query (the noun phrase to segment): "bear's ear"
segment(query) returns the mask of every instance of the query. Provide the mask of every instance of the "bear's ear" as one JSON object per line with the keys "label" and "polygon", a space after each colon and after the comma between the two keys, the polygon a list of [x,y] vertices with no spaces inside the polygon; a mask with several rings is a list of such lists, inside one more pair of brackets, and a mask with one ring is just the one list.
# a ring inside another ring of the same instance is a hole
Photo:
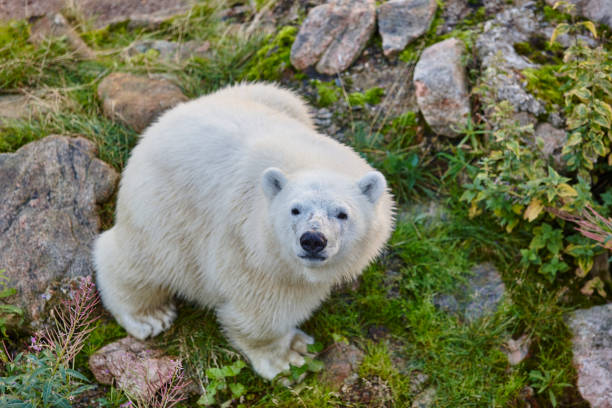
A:
{"label": "bear's ear", "polygon": [[358,186],[362,194],[364,194],[371,203],[375,204],[382,195],[388,186],[384,177],[380,172],[376,171],[370,171],[358,182]]}
{"label": "bear's ear", "polygon": [[267,169],[263,172],[262,179],[262,186],[264,193],[269,200],[273,199],[282,189],[286,185],[287,181],[286,177],[281,170],[277,168],[272,167]]}

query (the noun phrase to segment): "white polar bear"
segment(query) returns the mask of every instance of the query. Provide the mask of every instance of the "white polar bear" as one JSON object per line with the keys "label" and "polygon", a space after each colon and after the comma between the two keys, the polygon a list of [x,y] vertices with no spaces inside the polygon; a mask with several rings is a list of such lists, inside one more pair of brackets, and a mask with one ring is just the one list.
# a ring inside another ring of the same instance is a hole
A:
{"label": "white polar bear", "polygon": [[316,132],[304,102],[291,92],[269,84],[247,84],[231,87],[180,105],[167,112],[142,135],[123,172],[118,197],[115,226],[99,236],[95,243],[94,256],[98,287],[105,306],[131,335],[140,339],[156,335],[170,326],[177,314],[171,300],[175,295],[214,309],[224,332],[234,346],[243,352],[260,375],[269,379],[292,365],[303,365],[307,345],[314,340],[297,328],[327,296],[334,285],[355,278],[380,251],[392,231],[394,206],[383,175],[372,168],[350,148]]}

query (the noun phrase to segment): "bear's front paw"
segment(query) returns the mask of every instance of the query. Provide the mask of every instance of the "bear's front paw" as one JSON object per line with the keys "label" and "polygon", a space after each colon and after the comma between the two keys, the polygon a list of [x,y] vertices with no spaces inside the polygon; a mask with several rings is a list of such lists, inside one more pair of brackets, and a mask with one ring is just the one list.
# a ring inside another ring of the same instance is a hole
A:
{"label": "bear's front paw", "polygon": [[171,326],[177,315],[175,304],[170,303],[159,308],[147,314],[140,314],[136,315],[125,313],[120,316],[120,322],[127,332],[136,338],[143,340],[150,337],[154,337]]}
{"label": "bear's front paw", "polygon": [[281,343],[285,344],[284,348],[281,346],[270,348],[266,350],[256,350],[249,353],[249,358],[256,372],[266,379],[272,379],[281,372],[289,370],[290,365],[300,367],[305,364],[304,356],[307,352],[307,346],[314,343],[314,339],[299,329],[294,329]]}

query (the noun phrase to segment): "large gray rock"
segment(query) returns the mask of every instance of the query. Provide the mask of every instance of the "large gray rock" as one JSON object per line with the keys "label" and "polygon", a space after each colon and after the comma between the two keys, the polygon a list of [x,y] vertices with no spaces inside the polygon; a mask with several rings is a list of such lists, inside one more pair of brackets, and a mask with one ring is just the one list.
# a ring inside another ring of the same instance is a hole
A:
{"label": "large gray rock", "polygon": [[148,401],[166,384],[170,382],[180,368],[180,361],[164,356],[160,350],[152,348],[146,343],[137,340],[131,337],[126,337],[103,347],[89,358],[89,367],[99,383],[109,385],[114,384],[119,388],[139,400]]}
{"label": "large gray rock", "polygon": [[439,294],[434,297],[434,304],[440,309],[452,313],[460,314],[468,321],[474,321],[480,318],[494,313],[503,299],[505,292],[505,286],[499,273],[492,264],[485,263],[475,266],[472,270],[473,274],[469,277],[465,285],[461,285],[455,293],[447,294]]}
{"label": "large gray rock", "polygon": [[153,50],[157,52],[160,59],[176,62],[181,62],[187,59],[193,55],[200,56],[205,56],[210,47],[210,42],[205,42],[201,43],[194,41],[189,41],[181,43],[177,42],[162,40],[141,40],[133,42],[126,50],[125,53],[129,58],[140,54],[147,53],[149,50]]}
{"label": "large gray rock", "polygon": [[143,130],[163,112],[175,106],[181,102],[187,101],[187,97],[182,92],[178,86],[165,79],[152,78],[126,73],[112,73],[102,80],[98,87],[98,97],[102,100],[104,113],[110,118],[121,122],[139,132]]}
{"label": "large gray rock", "polygon": [[43,139],[24,146],[15,153],[0,154],[0,268],[5,269],[11,286],[18,290],[17,304],[26,309],[31,318],[38,319],[44,300],[41,296],[51,281],[65,277],[90,275],[93,271],[90,258],[91,244],[99,229],[97,205],[106,201],[114,191],[119,175],[105,163],[95,158],[95,145],[87,139],[58,136],[49,136]]}
{"label": "large gray rock", "polygon": [[407,44],[420,36],[427,31],[434,16],[437,6],[436,0],[390,0],[380,6],[378,10],[378,24],[379,32],[382,38],[383,53],[387,56],[393,55],[403,50]]}
{"label": "large gray rock", "polygon": [[430,46],[424,50],[415,68],[413,81],[416,88],[417,103],[425,119],[431,128],[438,134],[453,137],[458,136],[457,128],[461,128],[465,123],[470,111],[470,103],[467,88],[467,80],[462,58],[465,52],[465,46],[459,39],[451,38]]}
{"label": "large gray rock", "polygon": [[[580,15],[585,17],[595,22],[606,24],[607,26],[612,27],[612,0],[567,0],[576,6],[575,12]],[[549,5],[553,5],[559,0],[545,0]]]}
{"label": "large gray rock", "polygon": [[609,304],[575,311],[569,317],[568,324],[573,334],[572,344],[573,356],[573,362],[578,374],[577,386],[581,394],[593,407],[602,408],[612,408],[612,303]]}
{"label": "large gray rock", "polygon": [[514,48],[515,43],[529,41],[530,36],[540,31],[539,22],[528,3],[527,5],[508,8],[497,14],[494,19],[487,21],[484,26],[483,31],[476,39],[476,50],[483,69],[483,76],[482,80],[493,92],[491,97],[499,101],[506,100],[510,102],[517,112],[527,112],[537,116],[545,113],[544,104],[532,95],[526,91],[520,71],[526,68],[535,68],[539,66],[517,53]]}
{"label": "large gray rock", "polygon": [[328,3],[316,7],[311,10],[301,27],[291,49],[291,62],[297,69],[305,69],[316,64],[316,70],[321,73],[331,75],[342,71],[349,67],[360,54],[375,29],[376,19],[375,4],[373,0],[333,0]]}

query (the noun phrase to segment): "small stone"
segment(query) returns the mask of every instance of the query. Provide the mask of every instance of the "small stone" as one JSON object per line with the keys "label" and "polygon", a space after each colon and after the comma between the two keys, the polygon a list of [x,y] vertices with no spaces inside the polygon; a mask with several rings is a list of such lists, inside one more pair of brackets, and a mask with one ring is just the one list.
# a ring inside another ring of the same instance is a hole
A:
{"label": "small stone", "polygon": [[437,6],[436,0],[390,0],[380,6],[378,10],[378,22],[379,32],[382,38],[383,53],[387,56],[394,55],[401,51],[412,41],[426,32],[430,25],[435,13]]}
{"label": "small stone", "polygon": [[517,365],[523,361],[527,357],[529,353],[529,349],[531,345],[531,339],[527,335],[523,335],[517,339],[509,339],[506,343],[504,348],[504,352],[507,356],[509,362],[511,366]]}
{"label": "small stone", "polygon": [[577,310],[570,314],[568,324],[573,334],[572,342],[573,362],[578,374],[577,386],[583,398],[587,400],[593,407],[604,408],[612,408],[612,303],[587,309]]}
{"label": "small stone", "polygon": [[67,21],[61,13],[56,13],[51,15],[45,16],[39,19],[32,25],[31,30],[30,41],[38,45],[42,44],[47,38],[56,37],[66,37],[68,43],[78,56],[85,59],[91,59],[95,58],[95,52],[89,48],[74,29]]}
{"label": "small stone", "polygon": [[187,101],[187,97],[183,94],[179,87],[165,79],[157,79],[125,73],[112,73],[102,80],[98,87],[98,97],[103,101],[103,110],[106,115],[131,127],[138,132],[142,131],[163,112],[182,102]]}
{"label": "small stone", "polygon": [[157,51],[160,59],[171,61],[181,62],[187,59],[193,55],[204,56],[210,47],[210,42],[199,43],[195,41],[190,41],[183,43],[161,40],[143,40],[134,42],[125,50],[125,54],[130,57],[145,53],[151,49]]}
{"label": "small stone", "polygon": [[66,277],[91,275],[93,271],[90,256],[92,241],[99,231],[98,205],[109,199],[115,189],[119,176],[110,166],[95,157],[95,145],[87,139],[58,136],[49,136],[38,141],[27,144],[14,153],[0,154],[0,247],[0,264],[9,279],[8,285],[17,289],[18,295],[14,303],[26,309],[28,316],[36,320],[46,301],[41,295],[52,281]]}
{"label": "small stone", "polygon": [[439,294],[434,296],[433,303],[440,309],[450,313],[459,313],[468,321],[474,321],[482,317],[493,314],[502,300],[505,292],[505,286],[499,273],[493,265],[488,263],[477,265],[472,269],[472,274],[465,285],[461,285],[454,293],[448,294]]}
{"label": "small stone", "polygon": [[334,0],[328,3],[316,7],[311,10],[301,27],[291,49],[291,63],[298,69],[303,70],[316,64],[316,69],[319,73],[331,75],[341,72],[350,66],[362,51],[374,30],[376,22],[375,4],[373,0]]}
{"label": "small stone", "polygon": [[325,364],[325,368],[322,374],[323,380],[335,389],[339,389],[346,379],[350,377],[354,373],[356,373],[364,357],[364,353],[353,345],[337,342],[332,345],[325,350],[320,357]]}
{"label": "small stone", "polygon": [[127,337],[103,347],[89,358],[89,368],[99,383],[108,385],[115,384],[122,390],[137,399],[149,401],[161,387],[171,381],[177,370],[180,366],[180,362],[164,355],[160,350],[150,348],[148,344],[137,340],[131,337]]}
{"label": "small stone", "polygon": [[411,408],[428,408],[433,407],[436,400],[436,395],[437,393],[435,388],[429,387],[424,391],[416,396],[411,405]]}
{"label": "small stone", "polygon": [[416,89],[417,102],[426,121],[437,134],[456,138],[459,134],[456,129],[463,127],[470,112],[470,103],[467,88],[467,80],[462,58],[465,52],[465,46],[459,39],[451,38],[430,46],[424,50],[416,66],[413,79]]}

